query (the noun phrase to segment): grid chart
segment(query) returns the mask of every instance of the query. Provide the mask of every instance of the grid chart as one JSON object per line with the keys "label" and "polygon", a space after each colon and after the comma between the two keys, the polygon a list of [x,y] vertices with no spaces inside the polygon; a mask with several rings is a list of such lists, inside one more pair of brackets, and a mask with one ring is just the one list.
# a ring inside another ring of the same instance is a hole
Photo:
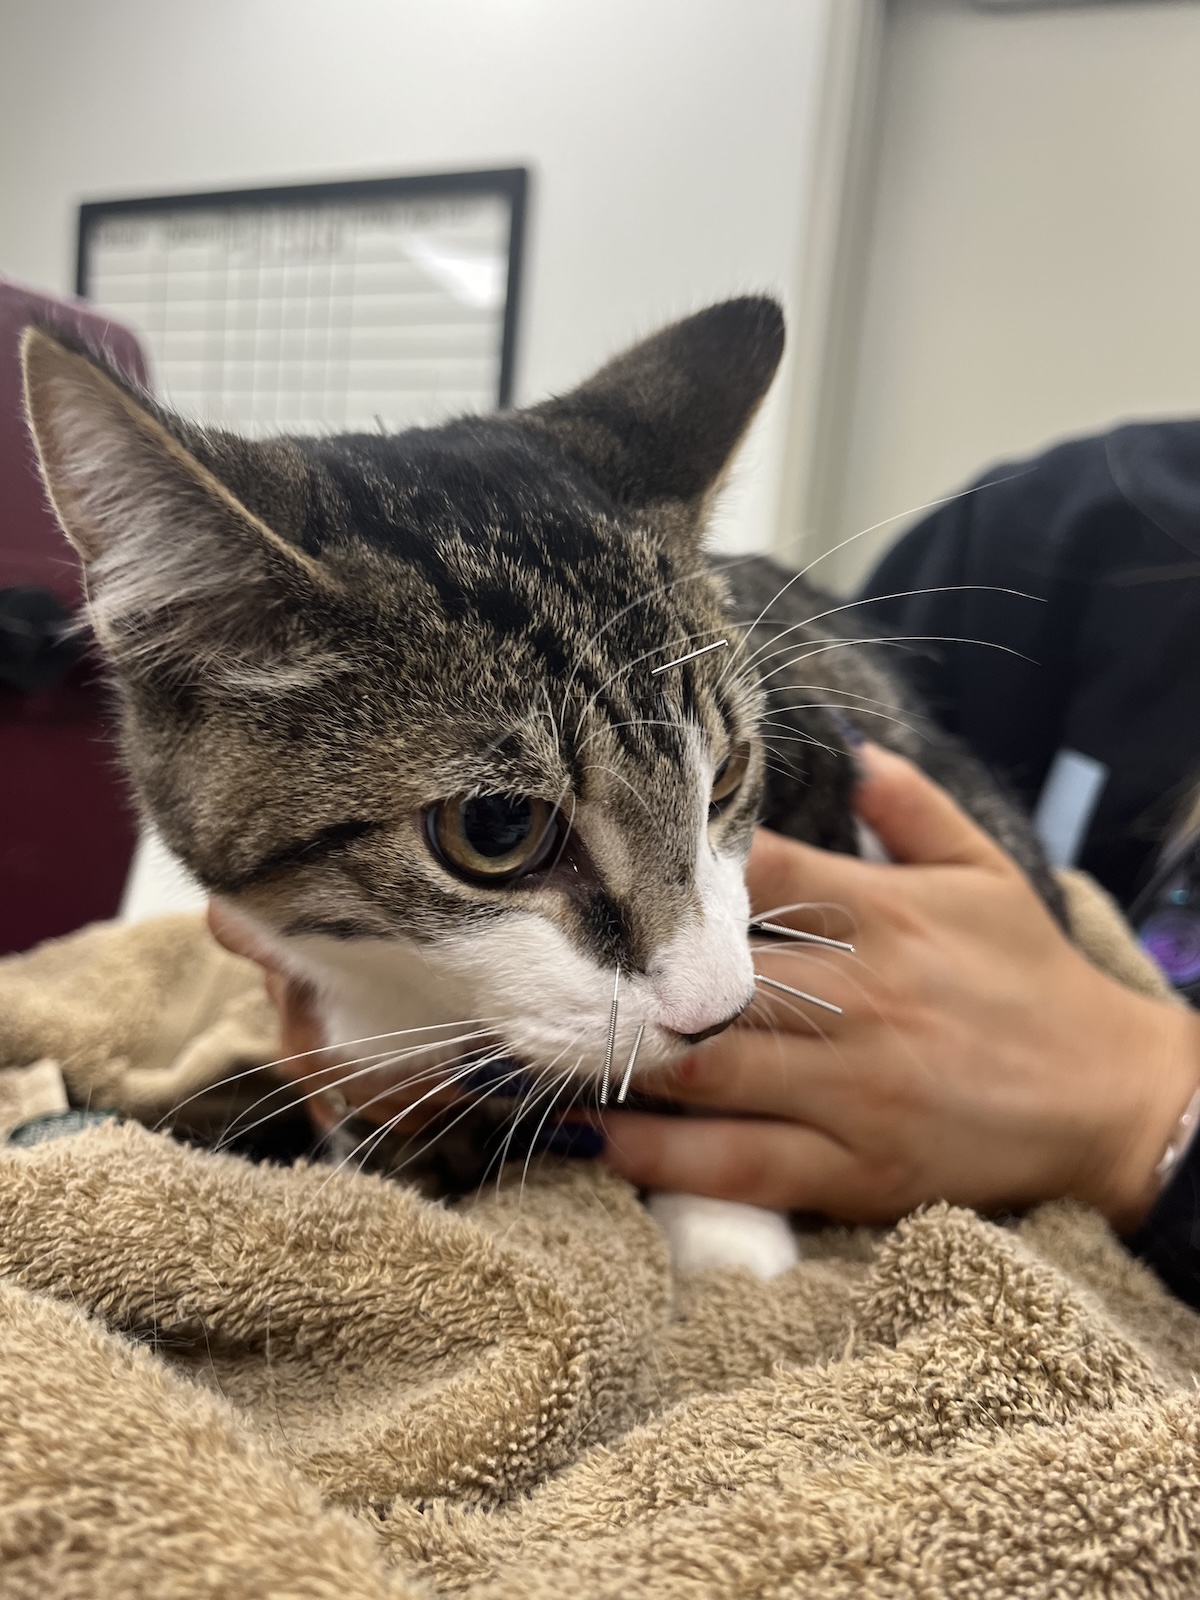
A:
{"label": "grid chart", "polygon": [[180,206],[107,211],[81,230],[81,290],[140,336],[150,357],[156,393],[186,417],[252,434],[387,431],[496,407],[501,395],[511,236],[516,223],[512,198],[499,192],[442,197],[341,199]]}

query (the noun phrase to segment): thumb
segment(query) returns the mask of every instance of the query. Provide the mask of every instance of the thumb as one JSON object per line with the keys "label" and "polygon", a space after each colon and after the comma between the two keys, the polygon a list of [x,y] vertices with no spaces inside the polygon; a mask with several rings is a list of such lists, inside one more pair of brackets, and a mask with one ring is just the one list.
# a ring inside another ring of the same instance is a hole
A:
{"label": "thumb", "polygon": [[855,797],[856,811],[871,826],[895,861],[908,864],[948,864],[980,866],[995,870],[1008,865],[1008,859],[994,842],[948,794],[906,759],[867,741],[856,751],[862,776]]}

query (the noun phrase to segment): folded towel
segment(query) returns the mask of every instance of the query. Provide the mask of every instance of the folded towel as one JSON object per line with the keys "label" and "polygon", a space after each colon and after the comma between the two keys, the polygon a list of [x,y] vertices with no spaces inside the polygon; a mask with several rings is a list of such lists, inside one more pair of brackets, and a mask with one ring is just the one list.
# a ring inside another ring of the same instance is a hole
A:
{"label": "folded towel", "polygon": [[[1200,1318],[1172,1299],[1090,1211],[1051,1204],[1006,1227],[937,1205],[888,1230],[812,1230],[800,1265],[766,1284],[734,1269],[674,1276],[657,1232],[627,1184],[579,1163],[518,1172],[452,1209],[374,1175],[258,1165],[184,1144],[133,1122],[107,1121],[68,1137],[0,1153],[0,1594],[20,1600],[467,1596],[480,1600],[647,1595],[698,1600],[759,1596],[1185,1596],[1200,1593]],[[196,918],[128,929],[98,928],[0,965],[0,1065],[60,1060],[73,1096],[153,1121],[237,1071],[261,1072],[275,1045],[255,971],[214,949]],[[1149,992],[1163,992],[1115,914],[1083,880],[1071,880],[1072,925],[1095,959]]]}

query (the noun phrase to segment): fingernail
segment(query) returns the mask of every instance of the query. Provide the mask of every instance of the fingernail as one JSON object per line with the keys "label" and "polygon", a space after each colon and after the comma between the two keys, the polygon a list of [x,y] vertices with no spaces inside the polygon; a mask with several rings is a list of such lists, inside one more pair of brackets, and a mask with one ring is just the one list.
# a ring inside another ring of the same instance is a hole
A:
{"label": "fingernail", "polygon": [[865,735],[845,716],[843,712],[835,708],[827,708],[827,714],[837,730],[839,735],[851,753],[857,751],[866,741]]}
{"label": "fingernail", "polygon": [[462,1081],[465,1088],[474,1093],[502,1098],[518,1098],[529,1086],[529,1079],[518,1061],[507,1057],[485,1063],[466,1076]]}
{"label": "fingernail", "polygon": [[600,1130],[587,1123],[562,1123],[555,1127],[543,1130],[534,1141],[534,1148],[539,1151],[572,1158],[590,1160],[599,1156],[605,1148],[605,1139]]}

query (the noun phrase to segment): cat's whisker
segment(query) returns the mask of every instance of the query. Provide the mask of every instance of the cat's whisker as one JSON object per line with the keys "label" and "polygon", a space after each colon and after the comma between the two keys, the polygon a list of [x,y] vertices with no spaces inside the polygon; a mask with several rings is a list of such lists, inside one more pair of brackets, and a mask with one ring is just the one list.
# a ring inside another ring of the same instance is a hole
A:
{"label": "cat's whisker", "polygon": [[[469,1040],[488,1038],[493,1031],[489,1029],[474,1029],[442,1039],[427,1041],[399,1050],[384,1052],[373,1052],[368,1055],[343,1059],[330,1052],[333,1057],[327,1064],[312,1069],[279,1085],[279,1089],[289,1093],[304,1084],[312,1084],[326,1073],[337,1073],[338,1077],[315,1084],[315,1092],[327,1091],[372,1072],[385,1071],[400,1061],[432,1051],[450,1048]],[[423,1070],[427,1072],[437,1070],[437,1066]]]}
{"label": "cat's whisker", "polygon": [[542,1069],[514,1108],[501,1148],[497,1156],[496,1193],[499,1194],[504,1171],[519,1124],[531,1105],[536,1104],[541,1085],[549,1069]]}
{"label": "cat's whisker", "polygon": [[826,619],[862,606],[933,594],[968,592],[984,592],[1010,595],[1019,598],[1044,602],[1044,598],[1004,586],[981,584],[955,584],[913,589],[888,594],[858,598],[813,614],[772,634],[761,649],[745,658],[747,666],[756,664],[767,644],[778,641],[787,635]]}
{"label": "cat's whisker", "polygon": [[883,647],[897,647],[908,644],[934,642],[975,645],[996,650],[1035,665],[1034,659],[1023,652],[996,642],[960,636],[926,635],[913,634],[878,636],[859,638],[833,638],[810,642],[798,648],[797,654],[762,677],[762,682],[800,662],[814,658],[837,649],[866,646]]}
{"label": "cat's whisker", "polygon": [[[877,998],[846,964],[839,962],[837,970],[842,981],[849,983],[862,998],[868,1007],[898,1041],[901,1037],[895,1024],[881,1009]],[[839,1058],[844,1059],[838,1039],[826,1033],[815,1019],[786,1000],[780,999],[772,1002],[793,1012],[806,1023]],[[915,1069],[931,1077],[932,1070],[924,1056],[909,1052]],[[789,950],[778,954],[803,957],[823,965],[821,953],[813,951]],[[877,969],[857,956],[849,967],[858,967],[878,977]]]}
{"label": "cat's whisker", "polygon": [[765,765],[769,771],[773,772],[780,777],[789,782],[794,782],[801,771],[790,763],[783,753],[775,752],[784,764],[780,766],[779,762],[766,761]]}
{"label": "cat's whisker", "polygon": [[777,980],[755,972],[755,981],[773,990],[785,993],[820,1008],[839,1015],[843,1014],[843,1010],[840,1006]]}
{"label": "cat's whisker", "polygon": [[[316,1070],[296,1080],[287,1079],[276,1084],[230,1118],[213,1144],[214,1150],[223,1151],[237,1138],[246,1138],[258,1128],[287,1110],[298,1107],[360,1074],[352,1069],[361,1068],[361,1073],[387,1069],[397,1059],[394,1052],[373,1053],[369,1058],[355,1058],[348,1062],[336,1064],[347,1069],[334,1085],[325,1084],[304,1094],[297,1094],[298,1086],[316,1075]],[[261,1109],[263,1114],[252,1121],[245,1120]]]}
{"label": "cat's whisker", "polygon": [[814,736],[796,732],[784,733],[776,731],[771,734],[771,740],[783,740],[784,742],[801,743],[824,750],[831,755],[841,756],[845,753],[839,748],[831,745]]}
{"label": "cat's whisker", "polygon": [[749,924],[751,933],[759,933],[763,932],[790,940],[837,949],[851,953],[855,952],[854,944],[801,930],[793,929],[783,925],[761,919],[756,919]]}
{"label": "cat's whisker", "polygon": [[617,1096],[617,1104],[625,1103],[636,1061],[643,1038],[646,1025],[644,1021],[639,1026]]}
{"label": "cat's whisker", "polygon": [[801,683],[789,683],[786,688],[772,692],[772,697],[785,692],[819,692],[825,694],[835,694],[839,697],[838,701],[828,703],[835,708],[848,712],[856,712],[868,706],[878,707],[890,712],[899,712],[911,708],[860,693],[828,683]]}
{"label": "cat's whisker", "polygon": [[[915,735],[919,732],[913,724],[895,713],[866,706],[847,708],[838,702],[811,702],[785,703],[773,697],[771,703],[772,710],[791,711],[795,712],[808,710],[831,709],[842,713],[851,708],[860,717],[872,717],[882,721],[887,721]],[[792,726],[782,719],[763,718],[762,722],[767,725]]]}
{"label": "cat's whisker", "polygon": [[[390,1080],[384,1091],[391,1094],[401,1083],[408,1088],[436,1078],[450,1067],[471,1057],[503,1058],[506,1047],[484,1043],[457,1050],[448,1060],[441,1060],[419,1071],[403,1073],[402,1078]],[[338,1094],[349,1083],[360,1077],[388,1070],[419,1051],[410,1050],[343,1075],[331,1082],[318,1085],[312,1092],[314,1096]],[[457,1039],[445,1041],[447,1047],[474,1039],[487,1039],[489,1034],[480,1032],[461,1036]],[[482,1061],[476,1059],[475,1066],[483,1065]]]}
{"label": "cat's whisker", "polygon": [[356,1171],[361,1174],[374,1149],[398,1124],[406,1113],[402,1111],[388,1118],[374,1130],[370,1136],[357,1144],[333,1165],[325,1181],[316,1192],[318,1197],[342,1168],[347,1166],[358,1157]]}
{"label": "cat's whisker", "polygon": [[608,1101],[611,1073],[618,1023],[618,1001],[621,972],[619,964],[615,970],[612,1000],[607,1039],[600,1088],[600,1105],[606,1105]]}
{"label": "cat's whisker", "polygon": [[575,748],[577,755],[593,739],[622,728],[659,727],[666,727],[679,730],[679,723],[665,719],[634,718],[613,723],[605,723],[594,729],[579,740]]}
{"label": "cat's whisker", "polygon": [[[515,1106],[503,1144],[496,1158],[497,1166],[496,1186],[498,1194],[504,1168],[519,1124],[530,1106],[536,1104],[542,1082],[558,1063],[579,1041],[583,1030],[577,1030],[573,1037],[552,1059],[548,1066],[542,1069],[528,1092]],[[578,1056],[568,1076],[572,1076],[580,1061]],[[491,1162],[484,1173],[490,1171]]]}
{"label": "cat's whisker", "polygon": [[[364,1102],[348,1105],[345,1114],[326,1130],[324,1135],[327,1140],[352,1121],[361,1117],[374,1105],[393,1096],[399,1085],[391,1084]],[[439,1070],[468,1063],[473,1073],[482,1071],[494,1062],[504,1060],[508,1054],[507,1046],[499,1046],[495,1050],[467,1063],[464,1057],[453,1063],[445,1063]],[[521,1079],[526,1071],[522,1065],[517,1065],[513,1070],[489,1081],[488,1094],[494,1094],[507,1084]],[[431,1071],[403,1079],[403,1087],[407,1089],[427,1080],[435,1074]],[[479,1097],[468,1095],[466,1099],[466,1112],[479,1104]]]}
{"label": "cat's whisker", "polygon": [[[409,1113],[410,1107],[404,1107],[386,1118],[367,1135],[356,1143],[334,1167],[334,1173],[344,1165],[355,1164],[355,1170],[361,1174],[376,1151],[395,1130]],[[470,1108],[470,1103],[460,1115],[465,1115]],[[337,1128],[330,1130],[330,1138]],[[350,1119],[344,1119],[340,1126]]]}
{"label": "cat's whisker", "polygon": [[[850,963],[838,961],[837,970],[839,980],[850,985],[874,1014],[898,1041],[901,1037],[895,1023],[884,1013],[874,993],[853,969],[858,968],[874,977],[879,978],[878,968],[856,956]],[[834,970],[821,952],[796,949],[778,952],[779,956],[803,957],[830,971]],[[931,1070],[923,1055],[912,1055],[914,1067],[928,1075]],[[821,1037],[840,1054],[836,1039],[822,1033]],[[820,1031],[816,1022],[797,1008],[797,1015],[804,1017],[810,1026]],[[780,1000],[779,1004],[789,1004]]]}
{"label": "cat's whisker", "polygon": [[561,749],[562,743],[562,733],[560,723],[554,712],[549,690],[545,682],[539,682],[539,689],[544,700],[553,742],[556,749]]}
{"label": "cat's whisker", "polygon": [[[775,756],[787,766],[788,771],[782,775],[793,779],[804,776],[804,768],[793,764],[789,759],[787,753],[776,749],[776,742],[797,743],[822,749],[835,756],[842,756],[844,752],[813,737],[794,732],[788,733],[774,731],[768,736],[760,731],[759,737],[764,751]],[[781,769],[768,763],[770,770],[780,772]]]}
{"label": "cat's whisker", "polygon": [[[890,634],[875,636],[820,635],[790,642],[760,660],[753,669],[756,683],[770,695],[787,692],[793,686],[786,684],[777,689],[770,688],[770,680],[782,673],[790,671],[811,657],[821,654],[825,647],[853,644],[879,646],[886,644],[896,645],[923,642],[926,636]],[[768,669],[767,664],[778,656],[787,658]],[[972,643],[984,642],[962,639],[949,642]]]}
{"label": "cat's whisker", "polygon": [[[769,687],[771,679],[800,665],[813,654],[819,654],[823,646],[851,644],[864,645],[903,644],[923,642],[926,636],[889,634],[885,636],[819,635],[789,642],[778,649],[762,656],[753,666],[754,682],[771,695],[786,692],[793,686],[786,684],[775,690]],[[780,656],[787,658],[768,670],[768,663]],[[841,693],[829,685],[817,685],[828,692]],[[950,642],[970,643],[984,643],[965,639]]]}
{"label": "cat's whisker", "polygon": [[[824,748],[828,748],[823,740],[798,728],[796,724],[782,717],[761,716],[757,723],[758,728],[772,728],[783,731],[794,741],[806,742]],[[801,706],[787,708],[787,709],[800,710],[805,708]]]}
{"label": "cat's whisker", "polygon": [[[473,1060],[459,1068],[416,1100],[406,1105],[377,1129],[364,1144],[368,1147],[367,1153],[400,1122],[437,1094],[452,1086],[475,1071],[479,1063]],[[362,1149],[361,1144],[335,1165],[325,1182],[317,1191],[318,1196],[348,1161]]]}
{"label": "cat's whisker", "polygon": [[[497,1016],[466,1019],[395,1030],[340,1042],[335,1046],[320,1046],[254,1066],[224,1077],[220,1080],[223,1087],[259,1073],[265,1073],[301,1060],[326,1054],[333,1050],[349,1049],[358,1045],[450,1028],[469,1027],[503,1020]],[[213,1084],[207,1084],[182,1100],[173,1104],[153,1126],[151,1131],[159,1131],[168,1119],[193,1102],[211,1091]],[[271,1093],[289,1089],[292,1083],[288,1082],[277,1086]],[[382,1056],[389,1052],[377,1052]],[[358,1061],[367,1060],[359,1056]]]}
{"label": "cat's whisker", "polygon": [[[599,698],[614,682],[625,676],[640,664],[660,654],[671,646],[658,644],[625,662],[612,672],[589,697],[582,707],[576,722],[575,737],[578,738],[584,719]],[[716,629],[706,629],[699,632],[683,636],[681,642],[685,644],[712,634]]]}
{"label": "cat's whisker", "polygon": [[[475,1039],[488,1037],[488,1030],[478,1030],[451,1039],[428,1042],[381,1058],[372,1056],[366,1065],[342,1074],[332,1083],[323,1083],[299,1096],[293,1093],[298,1084],[285,1084],[261,1097],[234,1118],[214,1148],[223,1150],[233,1138],[244,1138],[275,1116],[281,1108],[277,1106],[246,1126],[242,1120],[282,1090],[293,1097],[283,1102],[288,1105],[303,1105],[324,1093],[341,1089],[347,1084],[372,1073],[390,1069],[413,1055],[435,1048],[448,1048]],[[422,1079],[440,1070],[440,1066],[417,1076]],[[464,1052],[458,1051],[458,1060]]]}
{"label": "cat's whisker", "polygon": [[[783,945],[772,943],[751,946],[752,951],[758,954],[769,955],[772,961],[804,961],[813,962],[826,953],[816,946]],[[838,952],[839,955],[844,955],[844,963],[837,970],[844,973],[848,967],[858,966],[870,971],[870,965],[856,952],[852,957],[848,953]]]}
{"label": "cat's whisker", "polygon": [[[829,1034],[812,1015],[799,1006],[781,998],[776,998],[772,1003],[775,1007],[782,1008],[804,1022],[806,1028],[815,1033],[822,1043],[844,1062],[844,1055],[837,1039]],[[789,1030],[780,1027],[777,1018],[770,1021],[770,1030],[781,1045],[786,1040]]]}
{"label": "cat's whisker", "polygon": [[[558,847],[553,856],[545,864],[547,870],[556,867],[566,849],[573,828],[576,808],[576,797],[571,793],[570,798],[571,809],[566,828],[562,832]],[[552,806],[545,825],[546,831],[556,826],[557,820],[562,813],[562,805],[570,790],[571,784],[569,779]],[[542,838],[547,836],[544,830]]]}
{"label": "cat's whisker", "polygon": [[[460,1110],[447,1122],[439,1122],[429,1138],[393,1165],[389,1165],[388,1172],[389,1178],[393,1178],[415,1163],[441,1139],[462,1123],[478,1106],[478,1101],[468,1097]],[[508,1077],[497,1080],[497,1085],[522,1076],[525,1069],[521,1068]],[[407,1141],[403,1148],[408,1149],[416,1136],[414,1132],[413,1138]]]}
{"label": "cat's whisker", "polygon": [[[255,1131],[279,1115],[284,1106],[277,1106],[243,1126],[240,1119],[262,1103],[257,1103],[227,1124],[219,1138],[214,1141],[212,1148],[217,1151],[228,1149],[236,1140],[249,1138]],[[341,1087],[360,1074],[347,1074],[335,1084],[323,1085],[285,1103],[287,1109],[299,1109],[329,1096],[331,1104],[341,1103],[351,1116],[356,1109],[340,1092]],[[403,1078],[406,1084],[427,1081],[430,1073]],[[373,1098],[383,1098],[395,1092],[397,1084],[393,1082],[383,1094]],[[396,1064],[390,1061],[384,1064],[384,1070]],[[455,1060],[462,1060],[461,1053]]]}
{"label": "cat's whisker", "polygon": [[[793,744],[799,743],[809,747],[827,748],[818,741],[812,740],[796,735],[773,733],[769,739],[760,734],[760,739],[763,749],[785,765],[787,769],[786,775],[793,781],[799,778],[806,781],[808,775],[804,766],[791,761],[788,753],[778,749],[775,741]],[[830,754],[839,755],[843,752],[830,750]],[[779,772],[779,768],[775,766],[770,769]]]}
{"label": "cat's whisker", "polygon": [[[496,1191],[498,1195],[504,1170],[519,1123],[525,1116],[535,1110],[544,1096],[554,1093],[556,1081],[554,1069],[558,1062],[578,1041],[580,1036],[578,1032],[574,1039],[555,1055],[549,1064],[540,1070],[534,1082],[516,1109],[499,1156],[496,1180]],[[540,1129],[540,1124],[530,1143],[530,1149],[527,1154],[525,1171]],[[579,1057],[566,1075],[566,1082],[572,1082]],[[549,1086],[544,1092],[542,1087],[549,1078]]]}
{"label": "cat's whisker", "polygon": [[519,1198],[523,1198],[524,1190],[532,1158],[537,1148],[537,1143],[542,1131],[564,1091],[573,1083],[574,1071],[563,1074],[561,1084],[552,1095],[533,1135],[523,1168],[519,1188]]}
{"label": "cat's whisker", "polygon": [[774,920],[785,914],[802,911],[820,911],[833,910],[844,911],[844,907],[838,903],[825,901],[813,902],[807,901],[778,904],[768,908],[752,921],[759,921],[766,918]]}
{"label": "cat's whisker", "polygon": [[649,804],[633,784],[618,771],[604,763],[597,762],[583,763],[583,771],[602,771],[614,778],[630,791],[649,816],[653,819],[655,814]]}
{"label": "cat's whisker", "polygon": [[[743,625],[743,643],[751,634],[786,591],[809,574],[814,567],[876,531],[908,517],[952,503],[966,496],[1025,476],[1035,469],[1028,467],[1002,477],[992,479],[983,484],[973,484],[962,490],[928,501],[892,515],[849,536],[834,546],[821,552],[796,573],[789,576],[758,614],[748,628]],[[737,651],[731,654],[731,669]]]}
{"label": "cat's whisker", "polygon": [[327,1092],[355,1077],[387,1069],[398,1061],[425,1051],[455,1044],[468,1037],[484,1037],[486,1030],[480,1030],[479,1034],[454,1036],[447,1040],[429,1041],[401,1052],[391,1051],[372,1052],[368,1055],[332,1061],[327,1066],[315,1068],[294,1078],[277,1083],[240,1112],[237,1121],[276,1098],[283,1098],[286,1103],[293,1103],[296,1089],[322,1072],[340,1070],[342,1075],[333,1084],[323,1084],[318,1092]]}
{"label": "cat's whisker", "polygon": [[825,901],[807,901],[773,905],[765,909],[750,921],[757,924],[766,921],[778,922],[782,916],[800,912],[815,914],[837,913],[841,920],[853,924],[855,920],[844,903]]}
{"label": "cat's whisker", "polygon": [[[375,1105],[395,1094],[395,1086],[390,1086],[362,1103],[346,1104],[345,1113],[323,1131],[322,1142],[327,1144],[331,1142],[335,1135],[354,1121],[363,1117]],[[351,1159],[362,1150],[369,1140],[373,1141],[378,1130],[378,1125],[370,1135],[359,1141],[347,1155],[347,1159]],[[490,1056],[470,1063],[472,1070],[477,1070],[499,1057],[500,1051]],[[394,1117],[404,1115],[407,1109],[402,1107],[401,1112],[386,1120],[389,1125],[394,1122]],[[467,1096],[465,1109],[469,1111],[476,1102]],[[406,1087],[415,1080],[405,1080]]]}
{"label": "cat's whisker", "polygon": [[[691,582],[711,583],[713,575],[712,567],[706,563],[665,583],[655,584],[617,610],[586,640],[577,654],[577,661],[564,686],[561,715],[565,716],[568,695],[578,673],[580,663],[586,659],[599,639],[631,611],[664,596],[678,587]],[[752,552],[742,556],[729,558],[722,562],[723,569],[744,565],[758,558]]]}

